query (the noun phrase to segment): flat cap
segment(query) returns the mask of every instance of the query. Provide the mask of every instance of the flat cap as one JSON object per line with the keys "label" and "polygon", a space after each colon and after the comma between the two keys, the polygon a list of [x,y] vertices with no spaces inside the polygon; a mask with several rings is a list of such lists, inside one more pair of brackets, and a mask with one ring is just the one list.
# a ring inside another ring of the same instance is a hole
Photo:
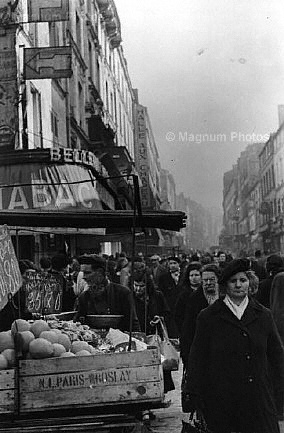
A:
{"label": "flat cap", "polygon": [[160,260],[161,259],[159,255],[157,254],[155,254],[151,256],[150,259],[153,260]]}
{"label": "flat cap", "polygon": [[105,270],[106,268],[106,260],[102,257],[98,255],[94,254],[87,254],[79,257],[78,260],[80,264],[91,264],[94,269],[97,268],[101,268]]}

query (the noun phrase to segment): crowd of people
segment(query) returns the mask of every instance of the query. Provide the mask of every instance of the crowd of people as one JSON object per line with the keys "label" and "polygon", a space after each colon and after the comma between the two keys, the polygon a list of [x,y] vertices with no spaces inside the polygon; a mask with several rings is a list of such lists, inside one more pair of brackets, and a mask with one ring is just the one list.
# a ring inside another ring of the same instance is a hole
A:
{"label": "crowd of people", "polygon": [[[63,284],[62,311],[74,311],[74,321],[88,322],[88,315],[114,314],[123,316],[118,326],[123,331],[140,331],[148,335],[153,334],[157,317],[164,317],[169,337],[179,344],[183,370],[182,389],[183,433],[189,432],[197,413],[202,413],[210,431],[214,433],[279,433],[278,421],[283,418],[284,390],[284,290],[284,262],[282,256],[275,254],[263,258],[258,250],[254,257],[236,258],[221,250],[215,254],[205,253],[183,254],[178,257],[174,255],[161,258],[157,254],[144,258],[142,252],[132,259],[122,252],[117,258],[100,255],[90,254],[69,258],[63,254],[58,254],[51,258],[42,257],[39,268],[27,260],[20,261],[19,265],[24,281],[26,270],[33,269],[61,276]],[[7,330],[19,311],[22,317],[30,315],[20,303],[24,294],[20,291],[20,296],[15,295],[1,312],[1,330]],[[165,373],[165,392],[175,388],[170,374]]]}

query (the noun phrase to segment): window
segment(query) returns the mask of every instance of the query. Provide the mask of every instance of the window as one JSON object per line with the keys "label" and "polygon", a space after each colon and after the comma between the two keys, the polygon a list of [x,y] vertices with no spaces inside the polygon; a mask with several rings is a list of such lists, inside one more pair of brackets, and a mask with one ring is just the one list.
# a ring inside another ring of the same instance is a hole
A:
{"label": "window", "polygon": [[42,116],[41,99],[41,95],[39,91],[31,84],[32,103],[33,107],[33,128],[32,126],[33,134],[33,140],[34,148],[38,148],[43,147],[42,138]]}
{"label": "window", "polygon": [[38,24],[36,23],[29,23],[29,35],[32,41],[34,46],[37,46],[38,44]]}
{"label": "window", "polygon": [[80,18],[77,12],[76,14],[76,42],[79,49],[81,50],[81,25]]}
{"label": "window", "polygon": [[81,127],[83,123],[83,121],[82,117],[84,110],[84,100],[83,89],[80,83],[78,83],[78,92],[79,106],[78,104],[79,110],[79,123]]}
{"label": "window", "polygon": [[93,82],[93,54],[92,45],[90,41],[88,43],[89,59],[89,76],[92,80]]}
{"label": "window", "polygon": [[59,46],[60,44],[59,33],[59,29],[56,22],[50,22],[49,25],[49,32],[50,42],[50,46]]}
{"label": "window", "polygon": [[56,113],[52,110],[51,113],[51,128],[55,141],[57,141],[58,137],[58,117]]}
{"label": "window", "polygon": [[109,112],[109,100],[108,89],[108,85],[107,81],[105,86],[106,96],[106,108]]}

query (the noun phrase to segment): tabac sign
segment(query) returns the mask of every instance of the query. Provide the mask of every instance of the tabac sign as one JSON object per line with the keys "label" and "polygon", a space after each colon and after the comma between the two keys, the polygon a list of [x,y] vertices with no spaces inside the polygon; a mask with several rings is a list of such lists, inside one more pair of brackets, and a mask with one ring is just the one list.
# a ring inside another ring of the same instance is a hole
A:
{"label": "tabac sign", "polygon": [[61,21],[65,21],[69,19],[69,0],[28,0],[28,22],[48,22]]}
{"label": "tabac sign", "polygon": [[72,76],[71,61],[71,46],[65,46],[63,47],[25,48],[24,51],[24,77],[26,80],[37,79],[51,79],[68,78]]}

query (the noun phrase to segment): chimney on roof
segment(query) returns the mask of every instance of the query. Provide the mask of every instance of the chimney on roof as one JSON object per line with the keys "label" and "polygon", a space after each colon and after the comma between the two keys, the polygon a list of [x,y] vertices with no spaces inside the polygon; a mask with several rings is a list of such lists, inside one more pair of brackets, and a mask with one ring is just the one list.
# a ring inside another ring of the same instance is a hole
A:
{"label": "chimney on roof", "polygon": [[278,112],[279,128],[284,122],[284,105],[278,105]]}

